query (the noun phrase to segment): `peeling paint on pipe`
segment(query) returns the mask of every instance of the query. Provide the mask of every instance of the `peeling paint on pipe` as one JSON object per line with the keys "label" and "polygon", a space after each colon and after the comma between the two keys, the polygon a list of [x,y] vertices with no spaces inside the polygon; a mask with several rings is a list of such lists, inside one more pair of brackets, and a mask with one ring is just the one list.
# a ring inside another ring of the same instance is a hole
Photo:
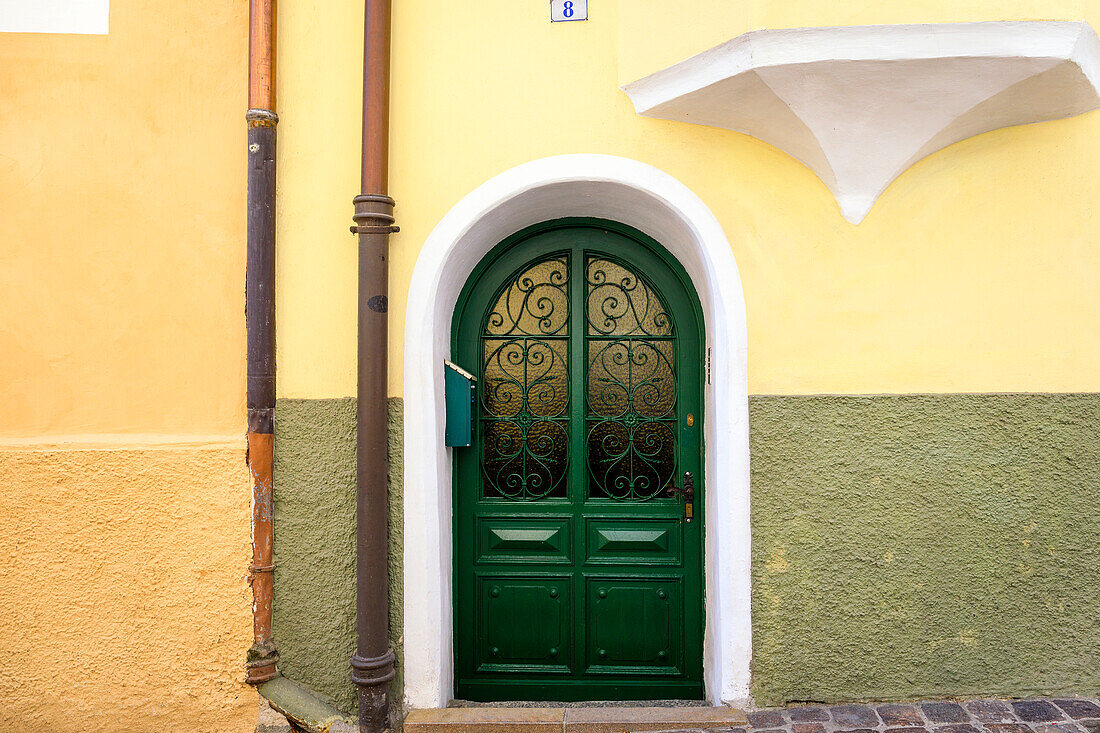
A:
{"label": "peeling paint on pipe", "polygon": [[250,573],[253,596],[254,642],[247,655],[246,679],[251,685],[268,682],[277,676],[278,653],[272,636],[273,558],[273,432],[275,397],[275,180],[276,126],[278,118],[274,111],[274,0],[251,0],[249,32],[249,109],[246,115],[248,130],[246,308],[247,346],[248,461],[252,487],[252,532],[253,558]]}

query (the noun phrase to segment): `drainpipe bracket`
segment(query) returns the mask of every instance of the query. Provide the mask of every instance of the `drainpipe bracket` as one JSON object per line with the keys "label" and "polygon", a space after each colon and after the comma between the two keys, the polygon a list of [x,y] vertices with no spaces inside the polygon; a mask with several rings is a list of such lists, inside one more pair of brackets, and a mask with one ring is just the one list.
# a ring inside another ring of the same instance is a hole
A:
{"label": "drainpipe bracket", "polygon": [[373,234],[396,233],[400,231],[400,227],[392,225],[375,226],[369,225],[358,225],[350,227],[350,232],[356,234]]}

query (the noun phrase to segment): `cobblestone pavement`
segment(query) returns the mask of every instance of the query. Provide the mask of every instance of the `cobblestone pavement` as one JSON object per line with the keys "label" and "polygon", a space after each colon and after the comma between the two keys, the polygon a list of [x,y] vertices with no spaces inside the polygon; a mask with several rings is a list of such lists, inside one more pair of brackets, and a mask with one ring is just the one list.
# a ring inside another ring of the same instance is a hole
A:
{"label": "cobblestone pavement", "polygon": [[826,706],[804,706],[762,710],[748,714],[748,727],[713,729],[705,733],[855,733],[1100,733],[1100,700],[1093,698],[1056,699],[941,701],[888,704],[849,704]]}
{"label": "cobblestone pavement", "polygon": [[[748,713],[748,725],[730,728],[676,729],[651,733],[1100,733],[1100,698],[1053,698],[1049,699],[1006,700],[985,699],[964,701],[925,701],[913,703],[814,705],[762,710]],[[283,717],[261,702],[260,718],[256,733],[289,733],[290,729]]]}

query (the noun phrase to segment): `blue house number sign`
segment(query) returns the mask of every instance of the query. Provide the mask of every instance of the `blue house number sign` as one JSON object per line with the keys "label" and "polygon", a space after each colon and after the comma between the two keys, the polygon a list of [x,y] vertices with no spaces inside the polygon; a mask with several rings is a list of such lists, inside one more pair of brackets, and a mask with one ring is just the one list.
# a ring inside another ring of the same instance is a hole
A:
{"label": "blue house number sign", "polygon": [[587,0],[551,0],[550,4],[551,10],[551,22],[577,21],[587,19]]}

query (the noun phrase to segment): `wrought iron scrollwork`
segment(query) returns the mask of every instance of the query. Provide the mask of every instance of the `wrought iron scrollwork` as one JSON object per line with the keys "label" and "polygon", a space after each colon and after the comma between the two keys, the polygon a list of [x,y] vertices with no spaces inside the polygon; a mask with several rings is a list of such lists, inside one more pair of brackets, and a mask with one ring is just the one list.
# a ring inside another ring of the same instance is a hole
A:
{"label": "wrought iron scrollwork", "polygon": [[588,410],[587,450],[590,479],[595,494],[621,500],[647,500],[659,495],[675,474],[675,382],[672,341],[629,340],[591,341],[589,345],[587,402]]}
{"label": "wrought iron scrollwork", "polygon": [[504,285],[485,318],[482,334],[480,416],[484,497],[524,501],[567,497],[570,420],[583,417],[570,401],[569,342],[583,338],[586,367],[584,398],[584,436],[590,496],[625,501],[645,501],[661,495],[676,474],[676,378],[674,326],[670,314],[654,288],[633,270],[606,257],[589,257],[584,264],[585,329],[569,334],[569,254],[548,257],[523,268]]}
{"label": "wrought iron scrollwork", "polygon": [[675,406],[674,342],[632,339],[590,341],[588,345],[588,388],[587,393],[589,418],[633,420],[652,420],[672,417]]}
{"label": "wrought iron scrollwork", "polygon": [[565,496],[568,459],[569,382],[568,347],[568,259],[563,256],[541,261],[519,273],[502,292],[487,316],[482,337],[483,354],[480,417],[482,435],[484,488],[486,497],[525,500]]}
{"label": "wrought iron scrollwork", "polygon": [[568,256],[562,255],[538,262],[519,273],[500,294],[486,318],[484,333],[488,336],[566,336],[568,331]]}
{"label": "wrought iron scrollwork", "polygon": [[590,258],[586,264],[587,373],[586,403],[587,423],[586,445],[591,494],[618,500],[643,501],[659,496],[672,480],[676,470],[676,378],[673,321],[654,289],[632,270],[608,259]]}
{"label": "wrought iron scrollwork", "polygon": [[589,335],[608,336],[635,336],[668,337],[673,335],[672,319],[657,294],[632,271],[620,264],[603,258],[590,258],[585,267],[587,289],[586,316]]}

